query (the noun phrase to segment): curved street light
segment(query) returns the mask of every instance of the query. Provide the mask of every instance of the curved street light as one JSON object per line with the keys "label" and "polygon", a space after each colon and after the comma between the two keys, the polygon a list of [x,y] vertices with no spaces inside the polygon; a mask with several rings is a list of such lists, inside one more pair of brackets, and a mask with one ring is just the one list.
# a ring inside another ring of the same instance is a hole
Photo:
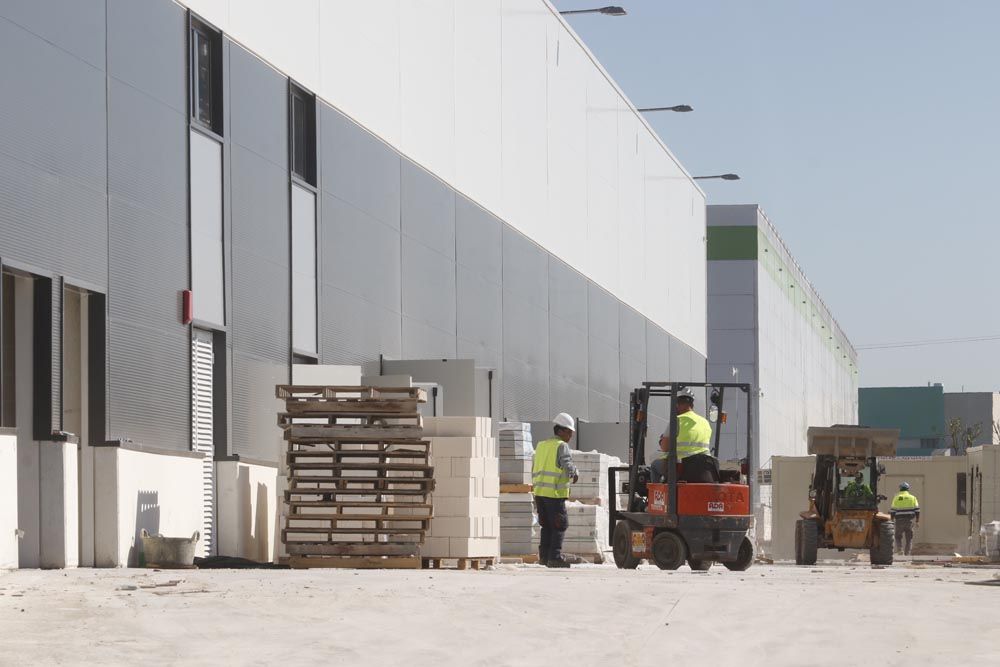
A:
{"label": "curved street light", "polygon": [[725,174],[716,175],[698,176],[694,176],[692,180],[709,180],[716,179],[729,181],[733,181],[740,180],[740,176],[736,174],[732,173],[727,173]]}
{"label": "curved street light", "polygon": [[564,15],[586,14],[597,13],[609,16],[625,16],[627,13],[623,7],[619,6],[605,6],[605,7],[589,9],[571,10],[560,11],[559,14]]}

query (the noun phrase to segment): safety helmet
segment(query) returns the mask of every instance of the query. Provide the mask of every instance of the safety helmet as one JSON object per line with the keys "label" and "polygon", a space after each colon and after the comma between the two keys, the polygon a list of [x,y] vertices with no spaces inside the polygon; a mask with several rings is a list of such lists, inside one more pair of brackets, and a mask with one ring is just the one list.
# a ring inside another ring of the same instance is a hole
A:
{"label": "safety helmet", "polygon": [[563,427],[575,432],[575,420],[569,414],[562,412],[557,415],[553,420],[553,425]]}
{"label": "safety helmet", "polygon": [[689,399],[694,403],[695,397],[694,393],[690,388],[684,387],[677,391],[676,396],[678,399],[685,398]]}
{"label": "safety helmet", "polygon": [[910,489],[910,485],[908,482],[904,482],[899,485],[900,492],[901,491],[907,491]]}

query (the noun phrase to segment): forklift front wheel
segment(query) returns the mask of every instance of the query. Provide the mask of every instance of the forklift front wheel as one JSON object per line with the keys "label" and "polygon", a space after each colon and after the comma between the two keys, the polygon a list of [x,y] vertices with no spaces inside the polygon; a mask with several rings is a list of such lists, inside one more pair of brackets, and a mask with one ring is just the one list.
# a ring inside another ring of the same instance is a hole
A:
{"label": "forklift front wheel", "polygon": [[723,563],[730,571],[745,571],[751,566],[754,560],[754,549],[752,541],[748,537],[744,537],[741,543],[737,557],[735,561]]}
{"label": "forklift front wheel", "polygon": [[640,563],[642,559],[633,555],[631,543],[631,529],[627,521],[619,521],[616,525],[613,537],[613,556],[616,566],[620,569],[636,569]]}
{"label": "forklift front wheel", "polygon": [[686,546],[682,538],[674,532],[665,530],[655,536],[652,545],[652,554],[654,562],[661,570],[676,570],[684,564],[686,557]]}

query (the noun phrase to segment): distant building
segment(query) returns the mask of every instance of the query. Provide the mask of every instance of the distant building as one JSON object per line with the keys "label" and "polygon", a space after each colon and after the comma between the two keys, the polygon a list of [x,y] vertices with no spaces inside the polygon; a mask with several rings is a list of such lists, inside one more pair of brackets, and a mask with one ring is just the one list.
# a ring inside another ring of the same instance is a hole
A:
{"label": "distant building", "polygon": [[860,388],[859,393],[859,423],[865,426],[889,428],[899,428],[901,433],[897,452],[899,456],[930,456],[937,450],[950,446],[945,417],[945,395],[940,384],[930,386],[904,387],[882,387]]}
{"label": "distant building", "polygon": [[[963,429],[979,427],[979,433],[974,439],[970,446],[997,444],[1000,439],[994,429],[994,424],[1000,423],[1000,393],[990,392],[944,393],[944,412],[946,428],[944,447],[952,447],[950,435],[947,431],[947,423],[952,419],[957,418],[961,420]],[[963,440],[961,446],[968,446]]]}

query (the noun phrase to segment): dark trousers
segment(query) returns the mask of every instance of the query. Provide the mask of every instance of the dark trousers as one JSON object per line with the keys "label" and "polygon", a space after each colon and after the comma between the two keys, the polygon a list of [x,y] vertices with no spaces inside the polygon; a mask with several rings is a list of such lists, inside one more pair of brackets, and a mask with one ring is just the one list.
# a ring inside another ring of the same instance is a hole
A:
{"label": "dark trousers", "polygon": [[566,509],[566,500],[539,496],[534,497],[539,523],[541,527],[541,535],[539,549],[539,558],[542,563],[562,559],[562,547],[566,530],[568,526],[568,515]]}

